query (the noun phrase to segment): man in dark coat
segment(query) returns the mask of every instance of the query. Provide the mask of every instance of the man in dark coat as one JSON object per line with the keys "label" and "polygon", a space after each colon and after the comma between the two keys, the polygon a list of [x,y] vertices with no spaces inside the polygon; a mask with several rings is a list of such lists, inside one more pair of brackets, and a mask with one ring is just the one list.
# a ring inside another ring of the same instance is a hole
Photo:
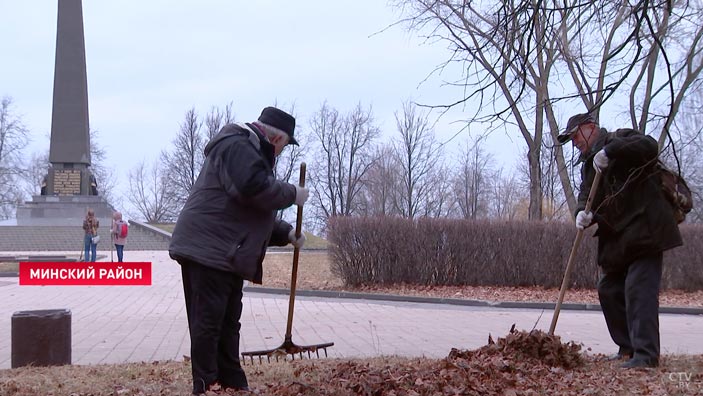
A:
{"label": "man in dark coat", "polygon": [[[631,129],[619,129],[611,134],[599,126],[592,114],[577,114],[568,120],[566,131],[557,137],[560,145],[570,141],[580,150],[581,180],[576,217],[576,228],[583,229],[594,223],[598,224],[598,261],[603,273],[598,285],[599,299],[611,337],[620,349],[611,359],[630,358],[621,365],[625,368],[657,367],[660,353],[658,313],[658,298],[662,272],[662,256],[664,251],[683,244],[671,205],[663,194],[657,169],[658,147],[656,140]],[[594,198],[591,212],[584,211],[596,172],[602,172],[601,183]]]}
{"label": "man in dark coat", "polygon": [[176,224],[169,247],[170,256],[181,265],[187,314],[191,339],[191,357],[193,380],[193,394],[199,395],[218,387],[235,390],[248,390],[248,383],[239,359],[239,337],[243,281],[262,282],[262,264],[268,245],[283,246],[289,243],[301,248],[306,237],[296,238],[293,226],[282,220],[276,220],[276,211],[294,205],[303,205],[309,194],[308,189],[274,179],[273,171],[276,158],[287,144],[298,144],[294,137],[295,118],[275,107],[266,107],[257,122],[244,124],[227,124],[205,147],[205,162]]}

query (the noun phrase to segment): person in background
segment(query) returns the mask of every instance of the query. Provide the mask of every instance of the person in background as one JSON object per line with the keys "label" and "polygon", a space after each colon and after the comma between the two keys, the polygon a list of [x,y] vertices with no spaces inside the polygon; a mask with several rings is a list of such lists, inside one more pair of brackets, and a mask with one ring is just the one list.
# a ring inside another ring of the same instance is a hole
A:
{"label": "person in background", "polygon": [[99,193],[97,187],[97,181],[95,176],[91,173],[89,178],[90,182],[90,195],[95,195],[95,196],[99,195]]}
{"label": "person in background", "polygon": [[[598,285],[599,300],[611,338],[620,350],[609,359],[629,359],[620,366],[626,368],[655,367],[659,365],[660,339],[658,315],[659,305],[658,299],[662,274],[663,251],[682,245],[682,241],[672,207],[663,194],[659,175],[656,170],[658,155],[658,145],[656,140],[633,129],[619,129],[612,133],[600,127],[592,114],[576,114],[568,120],[566,130],[557,138],[561,145],[571,140],[581,153],[581,182],[576,213],[576,227],[582,230],[594,224],[599,226],[595,234],[598,238],[598,264],[603,272]],[[589,213],[584,210],[597,172],[603,173]]]}
{"label": "person in background", "polygon": [[121,212],[117,211],[113,213],[113,218],[112,222],[111,233],[113,241],[117,254],[118,262],[123,262],[123,258],[124,246],[126,241],[126,237],[121,237],[120,235],[121,227],[126,227],[126,222],[123,221]]}
{"label": "person in background", "polygon": [[93,209],[88,209],[86,216],[83,222],[84,238],[84,253],[85,251],[84,261],[89,262],[96,262],[96,255],[97,243],[93,243],[93,237],[98,235],[99,221],[95,216]]}

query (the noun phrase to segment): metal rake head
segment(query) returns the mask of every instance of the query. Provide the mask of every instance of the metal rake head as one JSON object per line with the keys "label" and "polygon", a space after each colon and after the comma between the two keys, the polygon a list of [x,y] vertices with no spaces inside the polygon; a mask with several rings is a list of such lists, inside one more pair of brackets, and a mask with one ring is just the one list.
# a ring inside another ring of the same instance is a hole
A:
{"label": "metal rake head", "polygon": [[257,358],[259,363],[264,363],[264,358],[266,358],[266,362],[270,363],[272,358],[277,361],[282,360],[288,360],[288,356],[290,356],[290,360],[295,360],[297,354],[300,360],[304,359],[304,353],[307,353],[307,358],[311,360],[313,352],[317,358],[320,358],[320,350],[324,351],[325,357],[328,357],[327,348],[333,346],[334,342],[303,346],[294,344],[291,340],[286,340],[282,345],[273,349],[245,352],[241,352],[242,360],[246,365],[247,357],[252,365],[254,363],[254,359]]}

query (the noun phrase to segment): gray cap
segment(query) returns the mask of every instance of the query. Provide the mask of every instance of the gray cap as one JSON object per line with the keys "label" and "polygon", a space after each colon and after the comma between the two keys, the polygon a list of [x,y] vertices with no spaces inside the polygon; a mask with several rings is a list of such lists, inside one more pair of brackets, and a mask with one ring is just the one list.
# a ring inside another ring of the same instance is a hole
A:
{"label": "gray cap", "polygon": [[568,142],[572,139],[574,133],[580,125],[591,123],[597,124],[595,117],[589,113],[583,113],[572,116],[568,121],[565,131],[561,134],[556,137],[560,145],[562,145]]}

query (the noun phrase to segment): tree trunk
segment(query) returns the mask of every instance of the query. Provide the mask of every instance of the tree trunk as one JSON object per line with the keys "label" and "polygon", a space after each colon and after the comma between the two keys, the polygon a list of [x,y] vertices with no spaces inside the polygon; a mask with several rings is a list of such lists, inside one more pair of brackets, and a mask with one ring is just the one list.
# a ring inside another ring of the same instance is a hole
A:
{"label": "tree trunk", "polygon": [[543,196],[541,182],[542,179],[540,165],[540,152],[539,145],[535,144],[536,147],[530,147],[528,154],[528,158],[530,177],[529,193],[530,191],[528,219],[531,220],[542,220],[542,206]]}

